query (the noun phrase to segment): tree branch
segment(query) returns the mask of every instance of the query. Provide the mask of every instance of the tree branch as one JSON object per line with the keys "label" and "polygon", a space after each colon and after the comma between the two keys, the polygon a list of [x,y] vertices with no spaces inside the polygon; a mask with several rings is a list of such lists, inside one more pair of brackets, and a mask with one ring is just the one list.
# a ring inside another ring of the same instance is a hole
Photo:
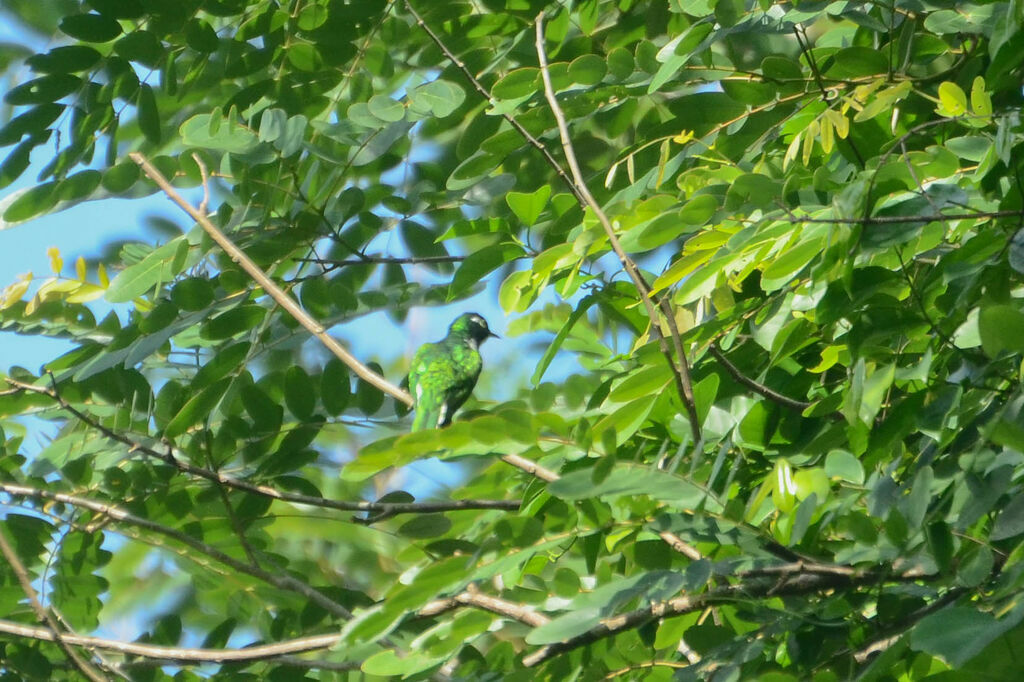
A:
{"label": "tree branch", "polygon": [[439,263],[455,263],[464,261],[467,257],[458,255],[410,257],[392,257],[377,255],[368,255],[361,259],[343,259],[299,258],[293,259],[298,262],[313,263],[323,266],[331,266],[330,268],[324,267],[325,271],[347,266],[375,264],[388,264],[411,265]]}
{"label": "tree branch", "polygon": [[45,624],[46,628],[38,628],[49,636],[49,641],[55,641],[75,667],[86,677],[93,682],[107,682],[107,678],[100,674],[71,647],[70,639],[76,636],[72,631],[61,633],[56,622],[47,610],[39,600],[27,570],[12,546],[8,542],[5,528],[0,525],[0,551],[4,556],[15,575],[32,609],[41,623]]}
{"label": "tree branch", "polygon": [[[190,464],[184,460],[129,438],[105,426],[73,406],[54,390],[29,384],[5,377],[6,382],[18,389],[46,395],[82,422],[110,439],[125,445],[128,449],[159,460],[185,473],[234,489],[287,502],[343,511],[384,514],[391,516],[406,514],[420,514],[467,510],[497,510],[516,511],[522,503],[516,500],[458,500],[442,502],[410,503],[352,502],[335,500],[296,493],[283,492],[267,486],[254,484],[217,472]],[[505,455],[513,461],[521,461],[521,467],[533,467],[537,472],[528,472],[541,477],[545,474],[557,477],[554,473],[516,455]]]}
{"label": "tree branch", "polygon": [[718,348],[715,344],[711,343],[708,348],[710,353],[729,374],[739,383],[759,394],[789,409],[801,412],[810,407],[811,403],[801,401],[790,398],[746,376],[734,365],[728,359]]}
{"label": "tree branch", "polygon": [[[288,640],[272,644],[257,645],[240,649],[193,649],[113,640],[67,633],[62,636],[68,644],[105,650],[128,655],[144,657],[182,664],[249,662],[271,659],[284,655],[329,648],[337,644],[341,637],[340,633],[332,633]],[[29,626],[0,618],[0,633],[8,634],[51,642],[56,641],[53,632],[46,628]]]}
{"label": "tree branch", "polygon": [[[523,658],[525,667],[534,667],[558,655],[641,626],[655,619],[666,618],[700,610],[715,604],[740,599],[761,598],[771,596],[802,595],[831,589],[883,582],[905,582],[928,579],[936,576],[913,571],[897,575],[888,575],[875,571],[846,571],[844,567],[835,567],[843,570],[826,573],[794,572],[777,577],[753,577],[735,584],[709,590],[702,594],[681,596],[603,620],[600,624],[580,634],[558,643],[546,645]],[[794,564],[790,569],[797,571],[800,567]]]}
{"label": "tree branch", "polygon": [[413,401],[409,394],[363,364],[336,340],[328,334],[324,328],[308,314],[285,292],[279,287],[240,249],[202,213],[185,200],[170,184],[167,180],[141,153],[132,152],[128,155],[140,166],[145,174],[175,203],[197,222],[230,257],[232,261],[238,263],[271,298],[320,341],[358,376],[368,383],[407,405],[412,405]]}
{"label": "tree branch", "polygon": [[499,598],[480,593],[474,586],[469,586],[467,590],[453,597],[439,599],[428,603],[418,611],[417,615],[424,617],[437,615],[462,606],[470,606],[521,622],[531,627],[539,627],[551,621],[548,617],[535,611],[529,606],[512,602]]}
{"label": "tree branch", "polygon": [[115,506],[64,493],[58,493],[21,485],[0,482],[0,491],[17,496],[56,501],[92,511],[111,519],[147,530],[173,539],[195,550],[236,571],[258,579],[280,589],[295,592],[316,603],[335,616],[346,618],[351,618],[351,611],[311,586],[288,575],[270,572],[238,560],[216,548],[177,530],[135,515]]}
{"label": "tree branch", "polygon": [[602,226],[613,250],[618,257],[623,269],[636,287],[650,319],[652,334],[657,338],[660,348],[672,371],[680,398],[688,414],[695,446],[701,443],[701,428],[694,399],[689,368],[671,306],[663,297],[659,304],[670,332],[676,358],[674,362],[672,353],[660,328],[660,317],[652,300],[651,289],[636,264],[624,250],[609,219],[590,192],[577,160],[564,115],[556,99],[550,76],[544,45],[543,20],[543,10],[536,18],[536,46],[546,98],[557,124],[565,156],[571,171],[577,196],[592,210]]}

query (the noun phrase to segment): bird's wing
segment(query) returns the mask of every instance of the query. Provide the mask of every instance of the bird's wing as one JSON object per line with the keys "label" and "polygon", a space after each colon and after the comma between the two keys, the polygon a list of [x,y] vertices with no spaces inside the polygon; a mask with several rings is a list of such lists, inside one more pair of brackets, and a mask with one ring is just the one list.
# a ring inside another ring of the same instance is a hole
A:
{"label": "bird's wing", "polygon": [[444,364],[443,360],[446,349],[435,343],[423,344],[414,356],[408,376],[409,388],[414,400],[415,415],[412,427],[414,431],[437,426],[444,401],[444,392],[439,388],[443,386]]}

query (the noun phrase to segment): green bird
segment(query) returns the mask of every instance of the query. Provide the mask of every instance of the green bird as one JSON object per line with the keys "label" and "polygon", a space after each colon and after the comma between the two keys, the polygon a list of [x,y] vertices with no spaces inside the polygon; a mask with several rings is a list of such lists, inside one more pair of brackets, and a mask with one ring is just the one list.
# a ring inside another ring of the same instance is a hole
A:
{"label": "green bird", "polygon": [[490,331],[486,321],[477,313],[465,313],[454,320],[446,337],[437,343],[425,343],[414,355],[408,378],[409,387],[414,399],[415,417],[412,426],[413,431],[448,426],[455,411],[469,398],[482,369],[482,360],[478,351],[479,345],[489,337],[500,338]]}

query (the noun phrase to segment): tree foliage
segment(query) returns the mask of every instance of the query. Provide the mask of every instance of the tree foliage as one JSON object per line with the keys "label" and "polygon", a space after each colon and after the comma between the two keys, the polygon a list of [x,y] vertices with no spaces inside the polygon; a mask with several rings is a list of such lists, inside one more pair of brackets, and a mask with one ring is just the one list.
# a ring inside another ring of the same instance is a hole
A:
{"label": "tree foliage", "polygon": [[[0,534],[0,672],[7,679],[514,679],[913,680],[1018,679],[1014,651],[1022,644],[1024,348],[1021,89],[1024,13],[1019,2],[775,3],[765,0],[412,1],[90,0],[79,3],[9,3],[31,29],[58,37],[43,53],[6,45],[0,55],[9,82],[0,188],[18,180],[41,153],[51,153],[35,184],[0,199],[4,249],[36,218],[94,200],[177,194],[192,211],[160,244],[130,243],[102,261],[65,266],[54,250],[52,278],[11,282],[0,298],[3,330],[69,340],[72,349],[35,372],[11,366],[0,400],[0,497],[8,506]],[[401,360],[334,357],[309,332],[326,328],[344,343],[368,333],[367,315],[386,311],[398,332],[410,308],[461,302],[493,283],[511,335],[546,331],[532,374],[521,363],[500,371],[516,399],[476,402],[448,429],[407,434]],[[458,483],[447,495],[422,501],[388,484],[395,469],[432,456],[451,462]],[[28,419],[53,422],[56,436],[38,452],[24,445]],[[144,632],[135,642],[113,641],[110,625],[128,617]]]}

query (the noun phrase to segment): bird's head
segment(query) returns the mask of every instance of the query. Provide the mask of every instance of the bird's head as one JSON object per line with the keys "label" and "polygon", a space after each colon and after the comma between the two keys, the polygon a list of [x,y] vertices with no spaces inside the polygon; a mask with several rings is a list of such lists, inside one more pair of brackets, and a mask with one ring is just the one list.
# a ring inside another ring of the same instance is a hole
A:
{"label": "bird's head", "polygon": [[465,313],[454,320],[450,327],[449,332],[453,334],[466,336],[477,344],[481,343],[489,337],[500,338],[492,332],[491,332],[485,319],[477,313]]}

